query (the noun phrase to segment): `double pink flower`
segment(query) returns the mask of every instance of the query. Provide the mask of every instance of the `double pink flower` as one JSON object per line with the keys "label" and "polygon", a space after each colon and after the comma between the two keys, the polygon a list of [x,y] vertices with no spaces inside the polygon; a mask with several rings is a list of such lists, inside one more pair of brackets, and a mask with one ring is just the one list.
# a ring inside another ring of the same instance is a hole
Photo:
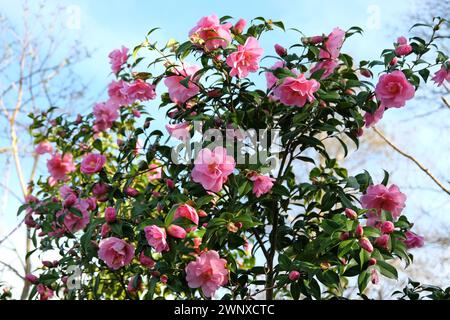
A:
{"label": "double pink flower", "polygon": [[263,54],[263,50],[260,46],[256,38],[252,37],[248,37],[244,45],[238,45],[237,50],[228,56],[226,60],[227,65],[231,68],[230,76],[236,76],[239,78],[243,78],[247,77],[250,72],[254,72],[258,71],[259,67],[259,62]]}

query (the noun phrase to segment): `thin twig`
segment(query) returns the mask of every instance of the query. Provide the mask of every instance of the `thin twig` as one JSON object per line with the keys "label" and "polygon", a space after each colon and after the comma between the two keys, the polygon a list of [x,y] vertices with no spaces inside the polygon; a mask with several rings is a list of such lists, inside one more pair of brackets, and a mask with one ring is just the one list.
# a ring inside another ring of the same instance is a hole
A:
{"label": "thin twig", "polygon": [[417,159],[403,151],[392,142],[381,132],[375,127],[373,127],[373,129],[389,146],[403,156],[407,158],[413,162],[426,174],[446,193],[450,196],[450,190],[445,187],[425,166],[420,163]]}

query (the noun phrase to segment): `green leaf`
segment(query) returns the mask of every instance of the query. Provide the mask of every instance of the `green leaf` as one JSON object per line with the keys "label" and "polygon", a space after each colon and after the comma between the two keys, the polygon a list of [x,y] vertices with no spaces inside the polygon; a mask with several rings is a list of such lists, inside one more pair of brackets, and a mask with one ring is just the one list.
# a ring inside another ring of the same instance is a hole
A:
{"label": "green leaf", "polygon": [[291,282],[290,289],[291,295],[293,299],[294,300],[298,300],[300,297],[300,287],[298,283],[296,282],[292,283]]}
{"label": "green leaf", "polygon": [[391,265],[384,261],[378,259],[377,264],[381,274],[391,279],[398,279],[398,273],[396,269]]}
{"label": "green leaf", "polygon": [[366,288],[368,284],[370,279],[370,275],[366,269],[365,271],[361,272],[361,273],[358,277],[358,284],[359,292],[362,293],[363,293]]}

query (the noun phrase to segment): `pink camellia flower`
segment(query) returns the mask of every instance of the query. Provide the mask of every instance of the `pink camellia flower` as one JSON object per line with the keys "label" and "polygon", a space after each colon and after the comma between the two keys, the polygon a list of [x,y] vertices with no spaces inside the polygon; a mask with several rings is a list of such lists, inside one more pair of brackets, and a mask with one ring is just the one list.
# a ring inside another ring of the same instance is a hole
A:
{"label": "pink camellia flower", "polygon": [[107,207],[105,210],[105,219],[107,223],[111,223],[115,221],[116,221],[117,214],[115,208],[111,207]]}
{"label": "pink camellia flower", "polygon": [[241,34],[244,30],[246,26],[247,23],[246,20],[241,18],[242,19],[239,19],[237,23],[236,23],[234,27],[234,31],[238,34]]}
{"label": "pink camellia flower", "polygon": [[405,56],[411,53],[413,50],[412,46],[408,44],[408,42],[406,38],[402,36],[397,39],[397,42],[398,44],[395,50],[396,55],[399,56]]}
{"label": "pink camellia flower", "polygon": [[321,79],[324,79],[330,76],[339,65],[339,62],[335,59],[327,59],[319,62],[310,70],[311,74],[317,72],[315,71],[324,70],[323,74],[321,75]]}
{"label": "pink camellia flower", "polygon": [[244,45],[238,45],[237,50],[228,56],[226,60],[227,65],[231,68],[230,76],[236,76],[240,78],[247,77],[250,72],[254,72],[258,71],[259,67],[259,62],[263,53],[263,49],[260,47],[257,39],[253,37],[248,37]]}
{"label": "pink camellia flower", "polygon": [[393,232],[395,228],[394,224],[390,221],[386,221],[382,223],[381,228],[381,232],[387,234],[389,234]]}
{"label": "pink camellia flower", "polygon": [[226,260],[220,258],[219,254],[216,251],[212,250],[203,253],[194,261],[190,262],[186,267],[186,279],[190,288],[201,288],[206,297],[212,297],[218,288],[227,284],[228,282],[228,271],[226,267]]}
{"label": "pink camellia flower", "polygon": [[149,257],[144,254],[146,253],[142,252],[141,253],[139,257],[139,260],[142,265],[148,268],[153,268],[155,265],[155,261]]}
{"label": "pink camellia flower", "polygon": [[179,226],[175,225],[170,225],[167,229],[167,231],[168,235],[174,238],[180,239],[184,239],[186,237],[186,233],[187,234],[185,229]]}
{"label": "pink camellia flower", "polygon": [[131,83],[125,83],[123,88],[121,89],[121,93],[126,96],[127,96],[130,102],[133,103],[136,101],[145,101],[152,100],[156,98],[155,86],[147,83],[141,79],[138,79]]}
{"label": "pink camellia flower", "polygon": [[195,166],[191,174],[193,181],[201,184],[207,191],[218,192],[222,189],[223,184],[227,181],[228,176],[235,170],[235,161],[232,156],[228,156],[225,148],[221,147],[217,147],[212,151],[207,148],[201,150],[194,162]]}
{"label": "pink camellia flower", "polygon": [[109,101],[95,104],[93,111],[94,117],[95,115],[94,131],[99,132],[106,131],[112,127],[113,123],[117,120],[119,116],[118,109],[117,105]]}
{"label": "pink camellia flower", "polygon": [[126,92],[126,82],[123,80],[119,80],[117,81],[113,81],[109,84],[108,89],[109,101],[113,104],[119,107],[122,106],[131,104],[133,101],[127,96]]}
{"label": "pink camellia flower", "polygon": [[373,252],[373,246],[369,239],[365,237],[361,237],[363,238],[359,239],[359,243],[361,247],[362,248],[368,252],[370,253]]}
{"label": "pink camellia flower", "polygon": [[42,141],[36,146],[35,151],[37,154],[42,155],[46,153],[51,153],[53,150],[53,148],[49,141]]}
{"label": "pink camellia flower", "polygon": [[377,185],[372,185],[367,188],[366,194],[361,197],[361,201],[363,209],[376,209],[378,216],[381,212],[381,210],[385,210],[390,212],[394,218],[398,218],[405,206],[406,195],[402,193],[396,185],[392,185],[388,188],[381,184]]}
{"label": "pink camellia flower", "polygon": [[50,299],[54,296],[54,294],[53,290],[48,287],[44,286],[43,284],[39,284],[37,287],[37,293],[39,294],[40,298],[40,300],[44,301]]}
{"label": "pink camellia flower", "polygon": [[198,21],[196,26],[189,32],[189,37],[192,42],[199,45],[204,46],[205,51],[211,51],[216,49],[220,47],[226,48],[231,41],[231,34],[230,30],[233,24],[229,23],[221,24],[219,18],[214,14],[212,15],[203,17]]}
{"label": "pink camellia flower", "polygon": [[269,193],[272,188],[276,179],[267,176],[255,174],[250,177],[250,180],[254,182],[253,188],[253,192],[257,198],[261,197],[263,195]]}
{"label": "pink camellia flower", "polygon": [[161,228],[155,225],[151,225],[144,228],[145,235],[149,245],[153,247],[157,253],[158,252],[169,251],[169,246],[167,242],[167,237],[166,232],[164,228]]}
{"label": "pink camellia flower", "polygon": [[104,155],[98,154],[90,153],[83,158],[80,169],[82,173],[90,175],[101,171],[104,166],[106,162],[106,158]]}
{"label": "pink camellia flower", "polygon": [[381,104],[376,111],[372,114],[368,112],[365,113],[364,118],[365,122],[365,126],[368,128],[371,127],[379,122],[383,117],[385,110],[385,106],[382,104]]}
{"label": "pink camellia flower", "polygon": [[441,86],[444,82],[445,81],[450,82],[450,61],[447,61],[446,63],[442,65],[441,69],[437,71],[434,75],[432,79],[438,86]]}
{"label": "pink camellia flower", "polygon": [[57,213],[57,217],[64,215],[64,225],[67,230],[72,233],[76,233],[78,231],[82,230],[89,224],[90,220],[90,216],[88,210],[89,205],[87,201],[79,199],[72,207],[77,210],[77,214],[67,209],[62,210]]}
{"label": "pink camellia flower", "polygon": [[376,86],[375,91],[377,97],[386,108],[392,107],[399,108],[404,106],[407,100],[409,100],[413,98],[415,94],[415,90],[413,85],[409,83],[402,71],[396,70],[391,73],[382,75],[379,80]]}
{"label": "pink camellia flower", "polygon": [[389,235],[385,234],[375,239],[375,245],[376,245],[381,248],[387,249],[388,247],[389,242],[390,238]]}
{"label": "pink camellia flower", "polygon": [[[197,83],[199,79],[199,76],[193,77],[201,68],[196,65],[191,65],[184,63],[179,67],[174,67],[169,70],[175,75],[167,77],[164,81],[164,83],[167,87],[171,101],[177,104],[182,104],[198,94],[201,91]],[[180,82],[188,77],[190,77],[188,82],[187,87]]]}
{"label": "pink camellia flower", "polygon": [[177,124],[167,124],[165,127],[171,137],[184,141],[188,140],[190,136],[190,130],[191,126],[189,122],[185,121]]}
{"label": "pink camellia flower", "polygon": [[[266,81],[267,85],[267,88],[270,89],[274,87],[278,81],[279,80],[273,73],[268,71],[269,72],[265,72]],[[285,68],[285,62],[280,60],[281,61],[278,61],[269,69],[274,70],[281,68]]]}
{"label": "pink camellia flower", "polygon": [[303,107],[307,101],[311,102],[315,100],[314,93],[319,90],[320,84],[315,79],[307,80],[304,74],[299,74],[296,78],[292,77],[288,77],[284,78],[282,84],[278,86],[274,89],[274,95],[279,98],[280,102],[286,105],[291,106]]}
{"label": "pink camellia flower", "polygon": [[47,160],[47,168],[52,178],[56,180],[65,180],[67,175],[68,174],[75,171],[76,167],[73,161],[73,157],[71,154],[67,153],[63,155],[59,153],[54,153],[51,159]]}
{"label": "pink camellia flower", "polygon": [[296,281],[300,278],[300,274],[299,272],[294,270],[295,271],[291,271],[288,276],[288,278],[292,281]]}
{"label": "pink camellia flower", "polygon": [[104,239],[100,241],[99,246],[98,257],[105,262],[110,269],[117,270],[131,263],[132,259],[133,259],[135,250],[134,246],[121,239],[114,237],[109,237],[111,238]]}
{"label": "pink camellia flower", "polygon": [[406,235],[406,239],[402,241],[404,242],[408,249],[417,248],[423,247],[424,243],[424,237],[418,235],[410,231],[408,231],[404,234]]}
{"label": "pink camellia flower", "polygon": [[[181,204],[176,210],[174,216],[174,220],[181,218],[183,218],[187,219],[191,221],[196,225],[198,225],[199,221],[199,217],[197,211],[191,206],[187,204]],[[195,228],[188,228],[187,231],[191,231]]]}
{"label": "pink camellia flower", "polygon": [[161,179],[162,175],[162,169],[161,164],[160,164],[153,163],[149,165],[149,169],[150,169],[147,175],[148,180],[151,181]]}
{"label": "pink camellia flower", "polygon": [[340,51],[341,48],[345,39],[345,31],[339,28],[334,28],[330,34],[328,36],[324,43],[325,48],[320,50],[319,55],[320,59],[336,59],[339,57]]}
{"label": "pink camellia flower", "polygon": [[128,48],[122,46],[122,48],[113,50],[109,55],[111,67],[113,73],[117,74],[121,69],[123,65],[127,62],[128,56]]}

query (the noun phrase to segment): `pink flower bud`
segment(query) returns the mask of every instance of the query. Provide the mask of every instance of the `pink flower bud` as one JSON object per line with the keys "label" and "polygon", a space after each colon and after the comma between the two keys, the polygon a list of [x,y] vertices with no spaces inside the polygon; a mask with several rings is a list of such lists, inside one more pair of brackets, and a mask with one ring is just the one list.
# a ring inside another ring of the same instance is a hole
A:
{"label": "pink flower bud", "polygon": [[183,228],[179,226],[175,225],[170,225],[167,229],[167,233],[174,238],[183,239],[186,237],[186,230]]}
{"label": "pink flower bud", "polygon": [[360,246],[365,250],[370,253],[373,252],[373,247],[369,239],[365,237],[364,237],[359,240],[359,242]]}
{"label": "pink flower bud", "polygon": [[368,262],[368,265],[371,266],[375,265],[377,264],[377,260],[374,258],[370,258]]}
{"label": "pink flower bud", "polygon": [[105,219],[107,223],[111,223],[115,221],[116,221],[116,212],[115,208],[111,207],[107,207],[105,211]]}
{"label": "pink flower bud", "polygon": [[375,239],[375,245],[377,245],[379,247],[386,249],[388,248],[389,239],[390,239],[389,235],[385,234]]}
{"label": "pink flower bud", "polygon": [[25,277],[25,279],[29,282],[33,284],[38,284],[39,280],[35,275],[31,274],[27,274]]}
{"label": "pink flower bud", "polygon": [[33,228],[37,226],[37,224],[33,218],[31,213],[25,216],[24,222],[28,228]]}
{"label": "pink flower bud", "polygon": [[359,128],[357,134],[358,137],[361,137],[364,133],[364,129],[363,128]]}
{"label": "pink flower bud", "polygon": [[155,265],[155,261],[149,257],[144,254],[146,253],[142,252],[141,253],[139,257],[139,260],[142,265],[148,268],[153,268]]}
{"label": "pink flower bud", "polygon": [[220,89],[215,89],[208,91],[208,97],[213,98],[221,97],[220,96],[221,92]]}
{"label": "pink flower bud", "polygon": [[168,277],[167,275],[163,275],[160,277],[160,281],[164,284],[166,284],[168,281]]}
{"label": "pink flower bud", "polygon": [[92,192],[95,197],[100,200],[101,199],[102,199],[107,195],[109,188],[109,187],[107,184],[103,183],[96,183],[93,187]]}
{"label": "pink flower bud", "polygon": [[244,30],[246,26],[247,23],[245,19],[239,19],[237,23],[236,23],[234,27],[234,31],[238,34],[241,34]]}
{"label": "pink flower bud", "polygon": [[378,273],[376,269],[372,269],[371,272],[371,280],[372,284],[376,285],[377,284],[379,283],[379,278]]}
{"label": "pink flower bud", "polygon": [[82,116],[79,114],[78,114],[75,121],[75,124],[81,124],[82,120]]}
{"label": "pink flower bud", "polygon": [[276,53],[281,57],[285,56],[287,54],[287,50],[282,46],[278,44],[275,44],[274,48],[275,48]]}
{"label": "pink flower bud", "polygon": [[141,116],[141,112],[139,110],[135,109],[132,110],[133,115],[137,118],[140,118]]}
{"label": "pink flower bud", "polygon": [[166,184],[168,188],[173,189],[175,187],[174,183],[172,179],[166,179]]}
{"label": "pink flower bud", "polygon": [[352,220],[358,219],[357,218],[358,216],[356,212],[353,210],[349,208],[346,208],[345,211],[345,213],[347,217],[348,218]]}
{"label": "pink flower bud", "polygon": [[358,238],[362,237],[364,232],[363,228],[359,223],[355,230],[355,233]]}
{"label": "pink flower bud", "polygon": [[227,230],[232,233],[236,233],[238,230],[238,229],[234,223],[233,222],[229,222],[227,225]]}
{"label": "pink flower bud", "polygon": [[340,235],[340,240],[343,241],[348,240],[350,236],[349,232],[342,232]]}
{"label": "pink flower bud", "polygon": [[67,284],[68,280],[68,276],[63,276],[61,279],[61,280],[63,284]]}
{"label": "pink flower bud", "polygon": [[49,268],[53,268],[54,267],[52,262],[50,261],[42,261],[42,263],[45,267]]}
{"label": "pink flower bud", "polygon": [[124,191],[127,196],[132,197],[137,197],[139,195],[139,191],[138,191],[135,189],[131,187],[126,187]]}
{"label": "pink flower bud", "polygon": [[297,271],[291,271],[288,276],[291,281],[297,281],[300,277],[300,273]]}
{"label": "pink flower bud", "polygon": [[401,45],[406,44],[407,44],[408,40],[403,36],[401,36],[397,38],[397,43]]}
{"label": "pink flower bud", "polygon": [[372,72],[370,70],[366,69],[361,69],[360,71],[361,75],[367,78],[371,78],[372,76]]}
{"label": "pink flower bud", "polygon": [[397,64],[398,60],[395,56],[390,62],[391,67],[392,66],[395,66]]}
{"label": "pink flower bud", "polygon": [[163,210],[163,204],[159,202],[157,204],[157,210],[160,214]]}
{"label": "pink flower bud", "polygon": [[101,236],[102,238],[106,238],[109,232],[111,232],[111,227],[107,224],[103,224],[101,228]]}
{"label": "pink flower bud", "polygon": [[198,210],[197,213],[199,217],[207,217],[208,215],[205,211],[201,210]]}
{"label": "pink flower bud", "polygon": [[235,225],[238,229],[241,229],[243,226],[244,225],[240,222],[236,222]]}
{"label": "pink flower bud", "polygon": [[96,209],[97,207],[97,199],[93,197],[89,197],[91,198],[86,199],[87,205],[88,203],[88,208],[86,208],[90,211],[92,211]]}
{"label": "pink flower bud", "polygon": [[394,224],[390,221],[386,221],[382,223],[381,228],[382,233],[384,233],[389,234],[393,232],[395,228]]}
{"label": "pink flower bud", "polygon": [[395,50],[396,55],[399,56],[405,56],[411,53],[413,50],[412,46],[408,44],[403,44],[405,45],[399,45]]}
{"label": "pink flower bud", "polygon": [[308,42],[311,44],[318,44],[322,42],[323,42],[324,39],[323,36],[313,36],[308,39]]}

